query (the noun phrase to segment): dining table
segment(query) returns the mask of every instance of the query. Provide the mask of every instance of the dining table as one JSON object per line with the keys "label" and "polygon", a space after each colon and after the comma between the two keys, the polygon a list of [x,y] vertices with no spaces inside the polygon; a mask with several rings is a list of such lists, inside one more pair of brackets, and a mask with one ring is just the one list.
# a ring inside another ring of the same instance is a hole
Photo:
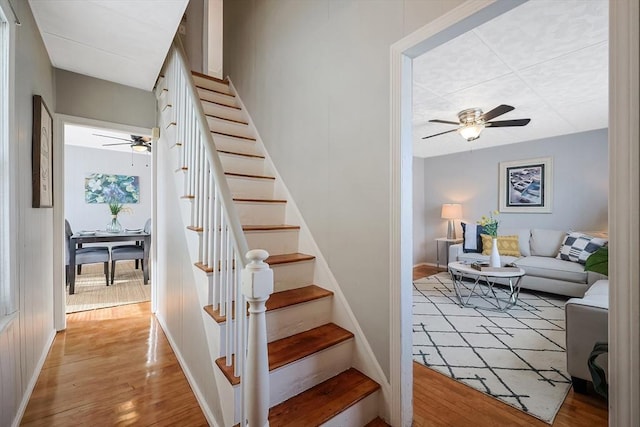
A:
{"label": "dining table", "polygon": [[81,245],[91,243],[111,243],[127,241],[136,241],[143,242],[143,278],[144,284],[147,284],[149,279],[149,268],[148,268],[150,241],[151,237],[149,233],[137,230],[133,231],[124,230],[119,232],[111,232],[98,230],[96,231],[89,231],[75,232],[69,239],[69,294],[75,294],[75,285],[76,267],[75,263],[76,255],[76,249],[82,247]]}

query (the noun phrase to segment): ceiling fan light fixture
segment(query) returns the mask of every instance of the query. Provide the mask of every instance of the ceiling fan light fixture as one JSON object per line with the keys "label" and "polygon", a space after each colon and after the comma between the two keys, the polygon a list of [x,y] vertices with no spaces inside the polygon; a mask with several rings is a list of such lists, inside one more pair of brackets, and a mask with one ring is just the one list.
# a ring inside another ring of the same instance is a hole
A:
{"label": "ceiling fan light fixture", "polygon": [[136,142],[132,144],[131,143],[131,147],[134,151],[139,152],[143,152],[148,150],[148,146],[143,142]]}
{"label": "ceiling fan light fixture", "polygon": [[468,141],[472,141],[479,138],[480,134],[484,128],[484,124],[468,124],[463,127],[459,129],[459,132],[463,138],[464,138]]}

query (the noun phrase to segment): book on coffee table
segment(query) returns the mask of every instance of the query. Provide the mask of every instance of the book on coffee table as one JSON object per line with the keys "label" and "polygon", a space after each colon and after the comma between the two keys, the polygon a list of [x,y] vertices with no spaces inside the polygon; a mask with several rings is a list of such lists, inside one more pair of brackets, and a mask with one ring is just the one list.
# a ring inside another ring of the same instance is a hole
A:
{"label": "book on coffee table", "polygon": [[519,272],[520,268],[512,264],[505,265],[504,267],[491,267],[488,262],[473,262],[470,266],[474,269],[483,272]]}

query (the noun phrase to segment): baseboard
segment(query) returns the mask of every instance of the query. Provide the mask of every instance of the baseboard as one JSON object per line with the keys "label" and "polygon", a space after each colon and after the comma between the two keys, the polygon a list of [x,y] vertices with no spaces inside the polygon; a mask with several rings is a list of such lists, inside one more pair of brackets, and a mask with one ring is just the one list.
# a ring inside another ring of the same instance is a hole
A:
{"label": "baseboard", "polygon": [[[414,268],[422,266],[427,266],[437,268],[439,264],[435,263],[423,262],[421,263],[416,264],[412,267]],[[441,264],[440,263],[440,267],[442,268],[446,267]]]}
{"label": "baseboard", "polygon": [[195,380],[181,354],[167,327],[162,317],[156,314],[156,317],[175,355],[182,370],[183,371],[200,407],[202,410],[209,425],[215,427],[221,427],[216,423],[215,418]]}
{"label": "baseboard", "polygon": [[55,339],[56,331],[52,330],[47,340],[47,342],[39,359],[33,374],[28,384],[13,422],[11,427],[18,427],[20,424],[25,411],[38,379],[54,340]]}

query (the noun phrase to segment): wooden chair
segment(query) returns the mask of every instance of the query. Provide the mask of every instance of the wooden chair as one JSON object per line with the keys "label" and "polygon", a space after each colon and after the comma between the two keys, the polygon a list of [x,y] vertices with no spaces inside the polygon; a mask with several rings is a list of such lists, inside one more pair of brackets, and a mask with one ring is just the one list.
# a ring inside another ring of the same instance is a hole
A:
{"label": "wooden chair", "polygon": [[[104,263],[104,272],[107,286],[109,286],[109,248],[106,246],[91,246],[89,247],[80,247],[76,249],[75,263],[78,267],[78,274],[81,274],[80,266],[84,264]],[[74,234],[68,221],[65,218],[65,229],[66,243],[65,247],[66,251],[66,272],[67,282],[68,284],[69,254],[69,245],[70,237]]]}
{"label": "wooden chair", "polygon": [[[125,260],[136,260],[136,269],[138,261],[140,261],[143,273],[148,266],[144,264],[144,244],[142,240],[133,244],[112,246],[111,251],[111,283],[113,286],[116,267],[116,261]],[[146,233],[151,233],[151,219],[149,219],[145,222],[144,231]]]}

